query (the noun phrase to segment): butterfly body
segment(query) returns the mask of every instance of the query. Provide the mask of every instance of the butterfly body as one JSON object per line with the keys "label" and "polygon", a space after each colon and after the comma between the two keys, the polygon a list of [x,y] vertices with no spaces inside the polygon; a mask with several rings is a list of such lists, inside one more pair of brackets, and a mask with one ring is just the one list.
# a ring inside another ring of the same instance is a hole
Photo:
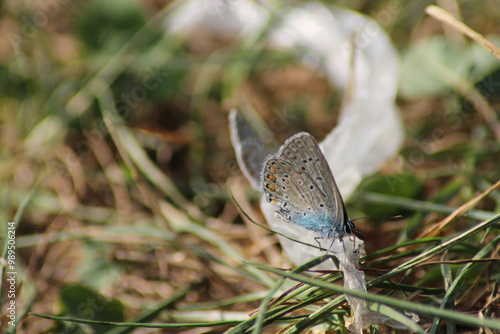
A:
{"label": "butterfly body", "polygon": [[281,147],[276,155],[272,155],[265,161],[262,173],[262,179],[264,192],[267,202],[277,206],[276,216],[285,221],[294,223],[306,229],[319,233],[322,238],[341,238],[354,232],[355,226],[349,219],[341,196],[330,169],[314,137],[307,133],[301,132],[288,139]]}

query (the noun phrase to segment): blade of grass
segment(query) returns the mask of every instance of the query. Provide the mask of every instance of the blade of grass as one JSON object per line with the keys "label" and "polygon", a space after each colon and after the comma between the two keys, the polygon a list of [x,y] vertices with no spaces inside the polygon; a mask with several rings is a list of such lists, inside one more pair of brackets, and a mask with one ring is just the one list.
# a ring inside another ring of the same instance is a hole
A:
{"label": "blade of grass", "polygon": [[434,5],[431,5],[426,8],[426,13],[430,15],[436,19],[447,24],[451,26],[455,29],[461,32],[477,42],[479,44],[485,47],[485,48],[499,59],[500,59],[500,48],[495,45],[480,34],[473,30],[462,22],[455,18],[450,13],[439,7]]}
{"label": "blade of grass", "polygon": [[423,237],[430,237],[434,236],[446,226],[454,221],[460,217],[465,215],[468,212],[487,196],[492,192],[500,188],[500,181],[499,181],[485,191],[480,194],[462,205],[453,212],[439,223],[434,225],[431,229],[421,234],[422,235],[418,238]]}
{"label": "blade of grass", "polygon": [[[474,263],[468,263],[459,270],[455,279],[451,281],[449,287],[447,287],[445,296],[443,298],[440,308],[443,309],[449,306],[450,301],[452,297],[456,294],[456,290],[464,277],[478,264]],[[498,237],[490,243],[489,243],[474,256],[473,260],[481,259],[489,255],[496,246],[500,240],[500,236],[496,236]],[[430,333],[437,333],[438,327],[440,321],[440,317],[435,317],[431,328]],[[451,277],[451,274],[446,275]]]}
{"label": "blade of grass", "polygon": [[441,244],[434,247],[414,258],[406,262],[395,268],[388,273],[370,282],[368,286],[373,286],[382,281],[398,274],[424,262],[434,256],[441,253],[446,250],[452,247],[460,242],[465,240],[471,237],[477,233],[490,227],[500,222],[500,214],[490,219],[483,222],[456,236],[452,237],[445,241]]}
{"label": "blade of grass", "polygon": [[[168,299],[152,309],[144,312],[133,319],[132,320],[133,323],[142,323],[150,320],[154,318],[163,310],[169,308],[173,308],[176,303],[181,299],[185,297],[188,293],[194,290],[201,283],[197,282],[179,291]],[[106,333],[108,334],[118,334],[129,333],[135,328],[116,328]]]}
{"label": "blade of grass", "polygon": [[[283,283],[284,279],[283,277],[280,281],[278,281],[271,291],[267,293],[266,299],[261,302],[261,306],[258,313],[253,315],[249,319],[234,327],[228,330],[226,334],[246,333],[253,328],[253,331],[261,330],[264,325],[271,323],[282,316],[287,314],[293,310],[301,308],[305,305],[309,304],[308,302],[296,304],[297,305],[274,308],[268,311],[268,306],[270,299]],[[314,259],[301,266],[294,269],[295,272],[301,272],[315,266],[332,257],[325,255]],[[322,295],[320,300],[324,298]]]}
{"label": "blade of grass", "polygon": [[21,236],[16,240],[19,248],[33,247],[38,245],[41,242],[51,242],[51,243],[71,240],[84,239],[90,239],[104,241],[111,243],[119,243],[123,242],[144,244],[158,242],[158,246],[163,242],[172,242],[173,235],[163,230],[150,226],[107,226],[103,227],[89,226],[90,227],[77,228],[67,231],[48,232],[43,234],[37,234]]}
{"label": "blade of grass", "polygon": [[429,243],[435,243],[440,241],[444,238],[439,237],[436,237],[432,238],[425,238],[407,241],[398,244],[393,246],[387,247],[378,251],[376,251],[364,257],[362,260],[367,260],[373,257],[396,250],[396,249],[403,248],[409,246],[422,244]]}
{"label": "blade of grass", "polygon": [[241,322],[237,320],[230,320],[210,322],[200,323],[145,323],[123,322],[112,322],[81,319],[57,316],[50,316],[32,312],[28,313],[31,315],[47,319],[54,320],[71,322],[85,324],[91,324],[105,326],[121,327],[142,328],[174,328],[178,329],[189,328],[195,328],[212,327],[228,325],[232,325]]}
{"label": "blade of grass", "polygon": [[368,306],[370,310],[386,316],[391,319],[398,323],[393,325],[400,330],[400,323],[404,325],[408,328],[419,333],[424,334],[427,332],[419,326],[412,320],[407,316],[396,310],[383,304],[373,303]]}
{"label": "blade of grass", "polygon": [[[39,180],[30,190],[23,200],[15,215],[13,220],[14,226],[14,235],[16,235],[17,228],[20,221],[28,206],[31,202],[40,189],[42,185],[51,175],[49,174]],[[0,263],[0,291],[6,291],[6,289],[2,289],[2,285],[4,281],[4,271],[9,262],[7,258],[7,254],[9,249],[9,245],[12,246],[8,241],[11,240],[6,234],[5,239],[4,247],[3,245],[2,255]],[[16,320],[16,325],[23,319],[26,313],[29,309],[34,298],[32,300],[26,303],[27,307],[22,310],[17,309]],[[16,329],[16,326],[9,326],[7,333],[15,333]],[[21,265],[14,262],[14,267],[9,271],[16,272],[16,277],[17,275],[18,267],[16,266]],[[20,288],[16,293],[16,299],[18,299],[21,292]],[[14,250],[14,255],[17,259],[16,248],[10,250]],[[17,240],[13,238],[14,242],[14,247],[16,247]]]}
{"label": "blade of grass", "polygon": [[[19,222],[22,216],[33,199],[40,189],[42,184],[52,175],[47,175],[37,182],[33,188],[31,188],[24,198],[14,217],[13,222],[14,226],[14,235],[16,235],[15,231],[17,230]],[[0,278],[2,278],[0,282],[0,291],[4,291],[2,288],[4,273],[4,271],[8,263],[7,256],[9,243],[8,242],[9,238],[6,234],[4,241],[1,257],[0,266]],[[15,247],[16,239],[13,240],[15,241],[14,245]]]}
{"label": "blade of grass", "polygon": [[317,280],[301,275],[267,267],[257,263],[252,264],[261,270],[265,270],[301,282],[316,286],[339,293],[346,294],[372,302],[378,303],[409,311],[432,316],[438,316],[466,325],[477,327],[483,326],[488,328],[500,330],[500,322],[493,319],[483,319],[459,312],[447,310],[443,310],[438,308],[411,302],[403,301],[390,297],[364,292],[357,290],[352,290],[336,285]]}
{"label": "blade of grass", "polygon": [[[443,205],[399,197],[397,196],[385,195],[367,192],[358,192],[356,197],[369,202],[377,204],[388,204],[400,206],[403,208],[411,209],[416,211],[433,212],[447,214],[452,213],[457,209]],[[467,213],[467,217],[478,220],[486,220],[491,218],[495,215],[489,211],[476,210],[472,210]]]}
{"label": "blade of grass", "polygon": [[[260,310],[258,314],[256,319],[256,323],[252,332],[252,334],[257,334],[262,333],[262,328],[264,324],[264,319],[266,318],[266,314],[272,297],[278,290],[283,284],[286,278],[281,278],[275,285],[261,302]],[[324,262],[326,260],[332,257],[328,255],[324,255],[324,256],[314,259],[311,261],[292,270],[292,273],[301,273],[315,266],[320,263]]]}

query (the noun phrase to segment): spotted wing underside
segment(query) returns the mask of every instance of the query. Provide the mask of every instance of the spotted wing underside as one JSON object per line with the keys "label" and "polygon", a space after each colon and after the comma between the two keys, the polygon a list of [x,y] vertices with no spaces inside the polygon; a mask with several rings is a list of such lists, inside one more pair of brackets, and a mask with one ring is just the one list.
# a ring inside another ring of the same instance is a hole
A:
{"label": "spotted wing underside", "polygon": [[295,223],[310,230],[320,232],[325,235],[335,232],[339,233],[347,217],[343,202],[328,165],[314,138],[309,133],[300,133],[288,139],[275,156],[268,158],[264,165],[262,178],[266,200],[279,208],[277,215],[286,221]]}

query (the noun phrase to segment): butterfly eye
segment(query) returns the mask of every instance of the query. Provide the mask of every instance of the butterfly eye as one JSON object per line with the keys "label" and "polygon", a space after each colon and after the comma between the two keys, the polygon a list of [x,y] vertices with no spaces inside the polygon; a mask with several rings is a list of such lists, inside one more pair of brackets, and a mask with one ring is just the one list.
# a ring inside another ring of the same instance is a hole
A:
{"label": "butterfly eye", "polygon": [[344,224],[344,232],[348,234],[354,233],[355,229],[355,227],[354,223],[349,220]]}

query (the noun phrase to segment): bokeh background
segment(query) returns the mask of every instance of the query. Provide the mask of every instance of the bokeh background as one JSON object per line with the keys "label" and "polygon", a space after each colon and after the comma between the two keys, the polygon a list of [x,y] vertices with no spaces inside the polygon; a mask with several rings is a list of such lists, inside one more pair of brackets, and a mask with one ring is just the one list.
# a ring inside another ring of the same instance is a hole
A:
{"label": "bokeh background", "polygon": [[[17,313],[18,333],[104,333],[114,329],[38,318],[26,312],[110,321],[141,320],[167,323],[210,322],[222,319],[240,321],[257,308],[274,277],[242,264],[244,259],[282,268],[293,267],[282,253],[275,236],[241,217],[232,195],[253,220],[264,222],[258,206],[258,196],[240,172],[230,140],[227,116],[232,107],[256,111],[266,124],[280,125],[275,137],[278,144],[298,131],[308,131],[320,140],[336,126],[344,92],[330,85],[322,74],[300,64],[292,54],[267,47],[264,40],[239,40],[230,34],[197,29],[184,36],[172,34],[165,25],[179,3],[157,0],[32,1],[3,1],[0,10],[0,196],[1,246],[5,245],[8,223],[16,218]],[[405,130],[405,142],[399,154],[385,163],[378,173],[365,179],[347,202],[350,217],[404,215],[403,220],[358,220],[359,237],[365,241],[368,254],[415,238],[455,209],[489,188],[500,179],[500,61],[484,51],[484,47],[426,14],[425,8],[434,2],[362,1],[322,1],[327,5],[343,6],[377,19],[382,11],[397,8],[397,14],[378,22],[388,33],[400,55],[402,67],[398,105]],[[464,282],[452,308],[472,314],[498,315],[498,226],[468,240],[436,261],[470,259],[485,245],[493,242],[493,250]],[[496,1],[442,1],[436,3],[462,19],[465,24],[500,46],[500,7]],[[414,287],[443,288],[458,267],[434,265],[415,268],[400,281]],[[475,205],[475,219],[460,219],[439,232],[436,237],[451,236],[499,212],[500,195],[497,190]],[[376,275],[423,251],[419,247],[381,254],[371,275]],[[231,1],[200,0],[198,4],[217,20],[224,20],[225,10],[231,10]],[[220,333],[232,325],[222,323],[214,328],[138,329],[134,332],[196,333],[204,331]],[[442,294],[414,297],[424,303],[438,305]],[[4,277],[2,289],[2,315],[8,301]],[[5,315],[1,317],[3,331],[12,330]],[[278,332],[279,324],[266,329],[268,333]],[[459,327],[458,332],[478,330]],[[280,4],[285,7],[302,1]],[[390,332],[384,325],[377,330]]]}

